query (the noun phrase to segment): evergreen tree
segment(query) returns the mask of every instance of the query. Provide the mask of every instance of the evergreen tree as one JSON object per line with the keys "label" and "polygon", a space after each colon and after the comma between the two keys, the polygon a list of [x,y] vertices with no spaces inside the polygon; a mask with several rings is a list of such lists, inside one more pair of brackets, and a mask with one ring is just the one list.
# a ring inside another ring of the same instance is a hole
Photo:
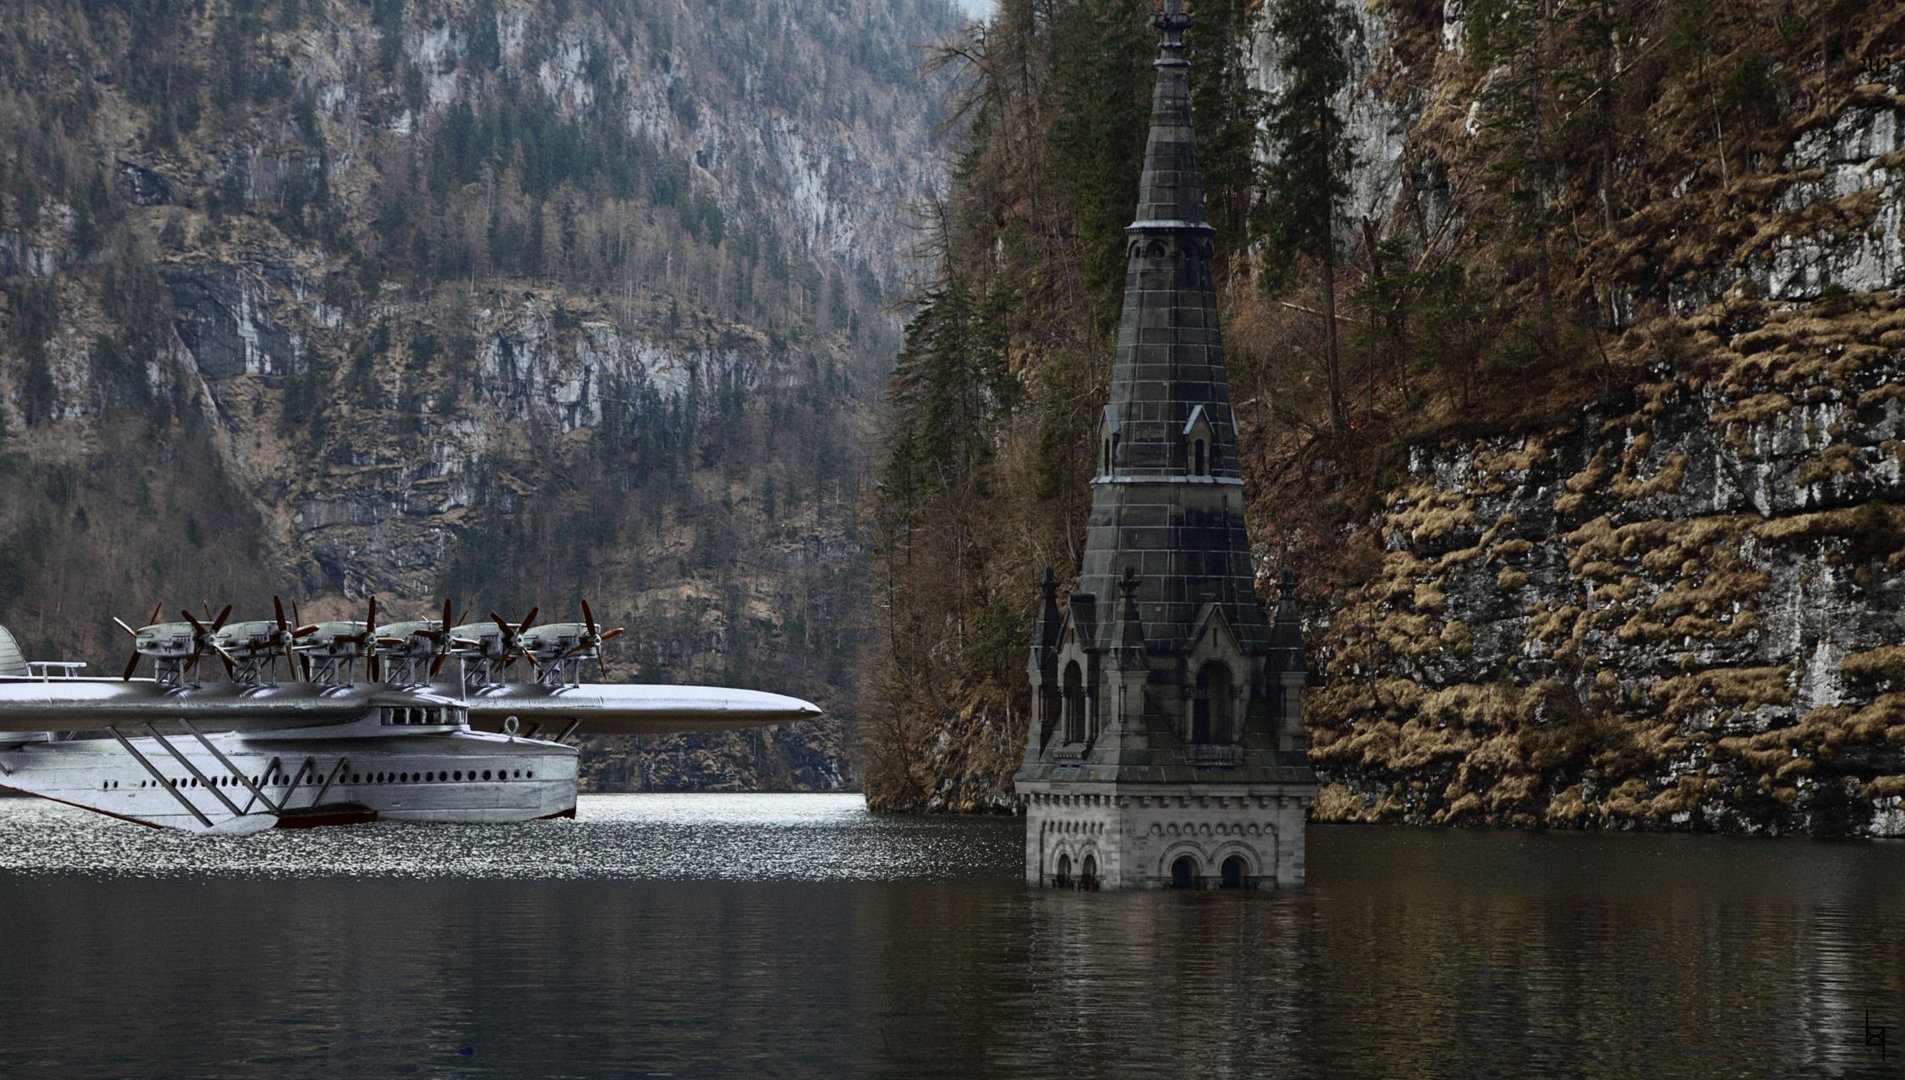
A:
{"label": "evergreen tree", "polygon": [[1215,270],[1222,280],[1234,254],[1248,250],[1252,240],[1249,220],[1261,181],[1258,147],[1260,125],[1264,118],[1264,94],[1250,86],[1247,56],[1258,0],[1212,0],[1197,5],[1196,18],[1185,35],[1193,109],[1208,219],[1215,230]]}
{"label": "evergreen tree", "polygon": [[1352,15],[1335,0],[1282,0],[1270,20],[1270,31],[1280,50],[1278,66],[1285,82],[1266,109],[1265,131],[1271,157],[1266,176],[1265,233],[1271,254],[1265,264],[1265,282],[1272,287],[1287,285],[1294,265],[1272,261],[1279,258],[1312,260],[1319,269],[1327,353],[1325,358],[1332,432],[1340,439],[1347,431],[1341,359],[1336,323],[1335,298],[1340,225],[1350,188],[1348,180],[1356,163],[1345,120],[1334,103],[1347,87],[1351,67],[1343,45],[1357,31]]}

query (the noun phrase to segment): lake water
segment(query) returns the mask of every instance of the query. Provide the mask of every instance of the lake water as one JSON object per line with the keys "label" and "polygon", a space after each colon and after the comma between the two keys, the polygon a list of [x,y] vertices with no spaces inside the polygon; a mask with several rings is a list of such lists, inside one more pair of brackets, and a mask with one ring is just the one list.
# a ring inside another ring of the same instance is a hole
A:
{"label": "lake water", "polygon": [[[1024,889],[1018,820],[876,817],[853,796],[583,796],[577,820],[502,827],[380,825],[222,839],[152,831],[40,802],[0,799],[0,1075],[399,1076],[1607,1076],[1905,1076],[1905,843],[1314,827],[1309,837],[1310,888],[1282,893],[1077,894]],[[1866,1046],[1867,1015],[1888,1046]]]}

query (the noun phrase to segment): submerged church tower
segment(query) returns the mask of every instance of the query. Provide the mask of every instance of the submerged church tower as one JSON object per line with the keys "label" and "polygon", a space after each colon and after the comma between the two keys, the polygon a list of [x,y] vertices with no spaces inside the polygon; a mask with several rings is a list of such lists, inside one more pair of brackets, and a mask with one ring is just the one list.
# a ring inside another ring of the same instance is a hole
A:
{"label": "submerged church tower", "polygon": [[1109,403],[1103,408],[1089,527],[1079,587],[1061,609],[1049,571],[1028,661],[1034,704],[1024,760],[1014,782],[1027,819],[1027,883],[1107,889],[1295,886],[1304,882],[1304,813],[1317,792],[1300,718],[1307,666],[1298,631],[1294,579],[1284,573],[1276,618],[1268,621],[1256,596],[1212,278],[1212,229],[1205,220],[1182,37],[1190,19],[1176,0],[1151,19],[1162,34],[1150,131],[1135,220],[1127,229],[1128,270]]}

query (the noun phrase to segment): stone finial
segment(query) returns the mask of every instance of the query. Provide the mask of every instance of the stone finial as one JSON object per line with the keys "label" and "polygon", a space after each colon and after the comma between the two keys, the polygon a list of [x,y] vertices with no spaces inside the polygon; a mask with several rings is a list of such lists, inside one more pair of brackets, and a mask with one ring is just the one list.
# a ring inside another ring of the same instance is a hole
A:
{"label": "stone finial", "polygon": [[1182,9],[1182,0],[1163,0],[1162,10],[1153,13],[1150,20],[1152,25],[1166,35],[1166,47],[1176,46],[1181,49],[1181,34],[1191,23],[1192,17]]}

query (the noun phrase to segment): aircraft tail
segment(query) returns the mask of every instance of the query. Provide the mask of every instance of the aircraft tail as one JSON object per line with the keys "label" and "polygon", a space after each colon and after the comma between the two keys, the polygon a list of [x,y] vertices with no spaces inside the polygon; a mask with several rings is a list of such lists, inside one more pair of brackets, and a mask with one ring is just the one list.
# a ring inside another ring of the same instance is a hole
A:
{"label": "aircraft tail", "polygon": [[0,626],[0,677],[28,677],[31,673],[25,657],[13,636],[5,627]]}

